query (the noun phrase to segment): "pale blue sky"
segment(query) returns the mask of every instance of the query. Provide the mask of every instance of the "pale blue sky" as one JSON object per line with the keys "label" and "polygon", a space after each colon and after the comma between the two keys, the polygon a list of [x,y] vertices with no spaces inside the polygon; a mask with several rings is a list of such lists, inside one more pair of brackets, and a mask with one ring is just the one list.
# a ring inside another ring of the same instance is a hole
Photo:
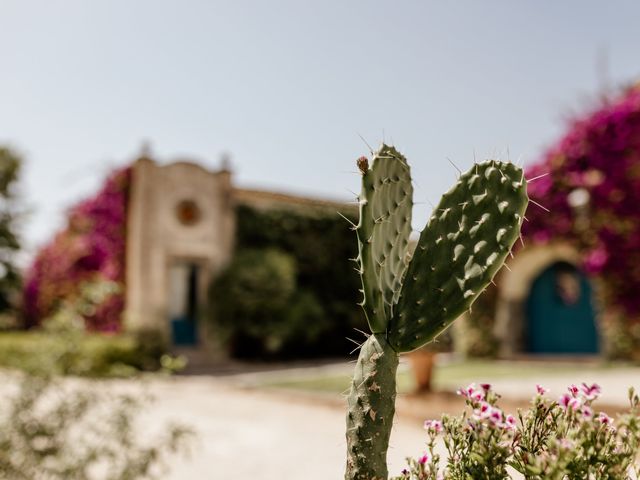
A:
{"label": "pale blue sky", "polygon": [[[151,142],[154,154],[163,162],[186,155],[215,168],[222,152],[230,152],[238,184],[348,200],[359,187],[354,160],[368,151],[358,134],[375,146],[384,138],[395,141],[413,165],[417,202],[436,201],[455,176],[447,156],[462,168],[471,165],[474,150],[479,158],[495,154],[532,162],[561,134],[566,116],[593,103],[599,92],[640,78],[640,2],[592,0],[534,1],[502,0],[424,1],[327,0],[320,2],[285,0],[257,1],[133,0],[0,0],[0,142],[13,145],[27,157],[23,193],[34,212],[24,230],[30,248],[45,241],[62,223],[64,209],[94,190],[110,168],[131,161],[145,139]],[[424,225],[430,206],[417,208],[415,226]]]}

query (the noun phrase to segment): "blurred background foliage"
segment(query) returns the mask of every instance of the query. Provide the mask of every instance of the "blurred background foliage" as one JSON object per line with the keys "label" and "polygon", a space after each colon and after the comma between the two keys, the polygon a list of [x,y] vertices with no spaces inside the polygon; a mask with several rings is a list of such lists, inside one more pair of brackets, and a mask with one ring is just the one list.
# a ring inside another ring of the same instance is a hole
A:
{"label": "blurred background foliage", "polygon": [[194,433],[189,427],[175,423],[161,425],[156,435],[140,435],[138,421],[150,399],[115,393],[106,385],[101,386],[66,383],[46,375],[27,375],[21,378],[10,378],[17,390],[5,396],[0,411],[0,479],[13,480],[149,480],[166,478],[168,463],[174,454],[186,454],[192,444]]}
{"label": "blurred background foliage", "polygon": [[17,188],[23,163],[22,159],[17,153],[6,147],[0,147],[0,326],[16,324],[15,311],[18,305],[21,286],[21,278],[19,270],[16,264],[16,256],[20,248],[20,244],[18,232],[18,223],[21,211],[18,204],[19,199]]}
{"label": "blurred background foliage", "polygon": [[[334,207],[313,206],[298,206],[294,209],[265,209],[240,204],[237,209],[236,255],[230,266],[212,285],[210,291],[210,318],[216,331],[224,337],[230,354],[240,358],[304,358],[328,356],[345,356],[355,347],[346,337],[355,337],[354,328],[364,329],[364,319],[358,306],[359,277],[347,259],[357,256],[356,238],[345,220],[338,216]],[[344,213],[350,220],[355,221],[357,212],[353,209]]]}

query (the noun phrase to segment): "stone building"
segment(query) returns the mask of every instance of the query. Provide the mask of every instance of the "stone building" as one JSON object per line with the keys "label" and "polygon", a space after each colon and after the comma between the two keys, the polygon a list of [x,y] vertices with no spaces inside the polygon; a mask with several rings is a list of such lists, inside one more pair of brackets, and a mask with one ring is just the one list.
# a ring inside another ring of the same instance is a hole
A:
{"label": "stone building", "polygon": [[210,171],[196,164],[184,160],[162,166],[144,155],[132,164],[127,219],[125,298],[124,326],[130,330],[145,329],[160,330],[174,346],[200,346],[203,350],[216,351],[215,345],[209,345],[212,336],[207,335],[207,322],[199,321],[211,280],[228,265],[234,255],[237,206],[244,205],[259,210],[284,210],[306,212],[317,210],[330,212],[337,217],[336,211],[354,210],[353,205],[274,192],[242,189],[233,186],[231,170],[224,167],[217,171]]}
{"label": "stone building", "polygon": [[194,163],[178,162],[167,165],[159,165],[147,157],[142,157],[133,164],[127,219],[125,321],[128,329],[159,329],[176,344],[195,344],[197,337],[197,312],[205,297],[207,287],[213,275],[227,264],[231,257],[234,228],[231,175],[227,169],[211,172]]}

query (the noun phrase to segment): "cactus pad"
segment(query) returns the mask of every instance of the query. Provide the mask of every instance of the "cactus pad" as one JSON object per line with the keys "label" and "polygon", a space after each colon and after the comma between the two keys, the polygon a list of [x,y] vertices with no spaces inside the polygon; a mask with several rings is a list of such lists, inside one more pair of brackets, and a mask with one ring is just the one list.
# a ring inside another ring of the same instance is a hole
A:
{"label": "cactus pad", "polygon": [[476,165],[460,177],[456,185],[443,196],[422,233],[407,271],[404,283],[388,329],[389,342],[396,351],[403,352],[418,348],[434,338],[467,309],[497,273],[518,237],[521,223],[528,201],[526,186],[522,170],[511,163],[488,161]]}
{"label": "cactus pad", "polygon": [[406,269],[407,252],[411,230],[411,221],[413,188],[411,182],[410,170],[405,158],[393,147],[382,145],[379,151],[374,155],[371,168],[363,161],[358,162],[362,173],[362,190],[359,197],[360,209],[360,220],[356,230],[358,236],[359,254],[357,259],[362,280],[364,297],[362,305],[371,329],[375,333],[386,332],[387,320],[391,318],[392,306],[398,299],[402,278]]}

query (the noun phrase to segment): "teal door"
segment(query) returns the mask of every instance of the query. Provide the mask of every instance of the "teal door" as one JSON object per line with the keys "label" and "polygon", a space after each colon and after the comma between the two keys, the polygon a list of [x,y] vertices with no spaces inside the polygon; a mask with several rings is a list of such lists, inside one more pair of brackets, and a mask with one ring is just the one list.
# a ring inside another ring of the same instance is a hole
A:
{"label": "teal door", "polygon": [[586,277],[571,264],[564,262],[557,262],[541,273],[533,283],[526,305],[528,350],[534,353],[581,353],[586,354],[598,352],[598,338],[595,326],[595,317],[592,304],[592,294],[591,287]]}
{"label": "teal door", "polygon": [[198,283],[199,271],[198,265],[190,263],[179,263],[172,266],[169,273],[170,282],[169,303],[170,330],[173,344],[179,346],[191,346],[197,344]]}

